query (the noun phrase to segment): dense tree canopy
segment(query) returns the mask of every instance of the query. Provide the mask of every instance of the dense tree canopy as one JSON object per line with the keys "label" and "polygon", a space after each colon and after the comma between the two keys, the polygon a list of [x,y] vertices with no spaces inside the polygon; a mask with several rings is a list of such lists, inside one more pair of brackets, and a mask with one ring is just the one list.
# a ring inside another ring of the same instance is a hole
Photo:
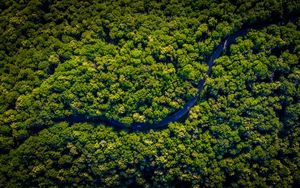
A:
{"label": "dense tree canopy", "polygon": [[[300,155],[299,151],[300,127],[300,90],[299,86],[300,76],[299,58],[300,54],[300,24],[299,17],[300,3],[295,0],[285,1],[263,0],[237,1],[225,0],[217,1],[171,0],[143,1],[139,0],[97,1],[22,0],[17,1],[0,1],[0,173],[0,187],[57,186],[118,187],[128,186],[161,187],[191,186],[196,187],[295,187],[300,185]],[[196,103],[181,121],[170,123],[165,129],[136,132],[125,129],[116,130],[98,116],[129,125],[140,122],[154,124],[181,109],[197,92],[198,82],[206,77],[205,86]],[[251,28],[245,36],[238,37],[235,43],[230,45],[214,63],[211,76],[207,77],[208,61],[219,43],[234,32],[247,27]],[[86,122],[68,121],[71,117],[85,117]]]}

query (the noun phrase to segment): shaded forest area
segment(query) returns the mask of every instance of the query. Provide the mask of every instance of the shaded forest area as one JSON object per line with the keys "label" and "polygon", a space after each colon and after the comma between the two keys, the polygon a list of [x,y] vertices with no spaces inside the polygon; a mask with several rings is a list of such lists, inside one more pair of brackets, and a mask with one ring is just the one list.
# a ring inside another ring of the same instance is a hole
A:
{"label": "shaded forest area", "polygon": [[[300,155],[299,151],[300,129],[300,115],[299,90],[300,72],[299,60],[300,50],[300,23],[299,19],[300,3],[296,0],[259,0],[181,1],[152,0],[84,1],[32,0],[0,1],[0,187],[59,187],[63,186],[106,187],[293,187],[300,186]],[[108,122],[73,122],[65,120],[73,116],[83,116],[89,119],[102,116],[125,124],[140,123],[154,124],[181,109],[197,92],[198,82],[205,77],[206,82],[195,106],[180,121],[171,123],[165,129],[140,132],[113,129]],[[256,26],[262,24],[266,26],[251,30],[244,36],[238,37],[235,43],[230,45],[215,62],[210,77],[206,75],[209,59],[220,42],[233,33],[243,28]]]}

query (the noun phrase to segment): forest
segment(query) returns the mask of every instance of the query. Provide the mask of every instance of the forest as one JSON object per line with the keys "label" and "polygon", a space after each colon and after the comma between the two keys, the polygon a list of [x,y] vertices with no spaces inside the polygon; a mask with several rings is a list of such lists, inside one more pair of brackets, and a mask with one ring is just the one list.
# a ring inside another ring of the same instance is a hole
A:
{"label": "forest", "polygon": [[0,187],[10,188],[23,187],[224,187],[300,187],[300,182],[300,24],[300,1],[295,0],[86,0],[0,0]]}

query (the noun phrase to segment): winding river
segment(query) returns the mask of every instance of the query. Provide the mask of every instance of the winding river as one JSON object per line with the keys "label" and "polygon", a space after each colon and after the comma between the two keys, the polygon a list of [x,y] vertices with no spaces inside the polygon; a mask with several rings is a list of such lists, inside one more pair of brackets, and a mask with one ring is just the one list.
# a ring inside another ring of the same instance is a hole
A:
{"label": "winding river", "polygon": [[220,43],[213,53],[208,63],[208,69],[206,73],[206,78],[205,76],[202,80],[201,79],[198,85],[198,90],[195,96],[188,101],[181,109],[174,113],[170,115],[161,121],[157,123],[153,124],[147,123],[139,123],[125,124],[115,120],[110,120],[103,116],[97,117],[90,117],[83,115],[81,115],[66,117],[62,120],[74,123],[79,122],[99,122],[103,121],[114,127],[118,128],[122,128],[140,131],[152,129],[157,129],[161,128],[166,127],[169,123],[177,121],[189,112],[190,108],[194,106],[198,99],[200,94],[202,91],[207,77],[210,76],[215,59],[219,57],[225,49],[229,47],[231,43],[233,43],[237,37],[245,35],[248,31],[250,29],[245,29],[237,32],[231,35],[230,35],[224,40]]}

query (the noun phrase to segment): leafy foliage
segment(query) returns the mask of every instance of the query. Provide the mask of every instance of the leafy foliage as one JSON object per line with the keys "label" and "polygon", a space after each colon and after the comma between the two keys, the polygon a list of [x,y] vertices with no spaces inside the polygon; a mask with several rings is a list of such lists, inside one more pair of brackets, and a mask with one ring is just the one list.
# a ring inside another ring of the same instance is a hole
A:
{"label": "leafy foliage", "polygon": [[[5,187],[58,186],[121,187],[125,186],[158,187],[190,186],[195,187],[264,187],[271,186],[292,187],[300,184],[299,160],[300,116],[299,90],[300,70],[299,64],[300,26],[299,16],[300,4],[296,1],[275,1],[271,0],[257,1],[167,1],[83,1],[30,0],[0,2],[0,166],[0,185]],[[169,124],[167,129],[144,132],[130,132],[126,130],[116,130],[101,122],[90,123],[56,122],[57,118],[65,120],[72,116],[84,116],[91,119],[101,116],[128,124],[135,122],[156,123],[179,109],[196,94],[199,81],[206,76],[208,60],[221,40],[243,26],[256,25],[295,17],[294,22],[280,23],[252,30],[232,44],[214,64],[211,77],[206,79],[205,87],[197,103],[181,121]]]}

